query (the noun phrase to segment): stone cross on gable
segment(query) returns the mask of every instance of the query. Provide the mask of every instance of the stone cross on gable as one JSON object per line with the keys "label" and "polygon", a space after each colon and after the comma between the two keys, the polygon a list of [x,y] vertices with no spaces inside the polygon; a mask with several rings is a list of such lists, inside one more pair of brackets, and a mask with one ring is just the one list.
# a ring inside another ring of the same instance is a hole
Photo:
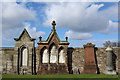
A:
{"label": "stone cross on gable", "polygon": [[55,26],[56,24],[54,20],[52,23],[53,30],[55,30]]}

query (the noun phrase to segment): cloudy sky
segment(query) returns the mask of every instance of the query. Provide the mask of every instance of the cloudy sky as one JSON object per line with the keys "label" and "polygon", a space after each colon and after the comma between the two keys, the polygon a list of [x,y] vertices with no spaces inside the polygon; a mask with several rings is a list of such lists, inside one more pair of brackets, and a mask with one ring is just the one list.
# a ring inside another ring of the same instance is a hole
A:
{"label": "cloudy sky", "polygon": [[[25,27],[27,29],[31,37],[36,38],[36,44],[38,41],[38,37],[41,36],[43,37],[43,40],[46,40],[49,35],[51,31],[51,23],[54,19],[55,20],[57,25],[56,26],[57,32],[59,36],[62,41],[66,39],[65,38],[67,35],[69,38],[70,45],[68,46],[78,47],[82,47],[82,45],[87,44],[85,43],[91,42],[97,46],[100,47],[102,47],[104,42],[109,40],[115,42],[113,41],[117,41],[118,37],[118,3],[116,2],[3,2],[1,8],[2,8],[0,17],[2,20],[0,24],[1,26],[2,24],[2,46],[5,47],[9,47],[14,46],[14,38],[20,37],[19,36]],[[37,46],[37,45],[38,44],[34,45]]]}

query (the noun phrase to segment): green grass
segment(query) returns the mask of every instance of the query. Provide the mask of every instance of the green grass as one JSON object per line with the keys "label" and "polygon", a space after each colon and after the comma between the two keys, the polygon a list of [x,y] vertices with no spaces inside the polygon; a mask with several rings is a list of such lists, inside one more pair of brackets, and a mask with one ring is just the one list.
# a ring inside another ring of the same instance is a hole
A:
{"label": "green grass", "polygon": [[1,80],[2,76],[0,73],[0,78]]}
{"label": "green grass", "polygon": [[1,76],[3,77],[1,78],[118,78],[118,75],[112,75],[98,74],[81,74],[77,75],[73,74],[59,75],[17,75],[13,74],[15,75],[11,74],[5,74]]}

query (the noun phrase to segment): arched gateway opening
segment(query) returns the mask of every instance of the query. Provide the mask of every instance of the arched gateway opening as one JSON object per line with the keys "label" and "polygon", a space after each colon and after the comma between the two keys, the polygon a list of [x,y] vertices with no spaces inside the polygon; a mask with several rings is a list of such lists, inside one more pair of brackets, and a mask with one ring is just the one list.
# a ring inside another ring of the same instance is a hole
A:
{"label": "arched gateway opening", "polygon": [[42,53],[43,57],[42,55],[42,63],[49,63],[49,54],[47,49],[44,49]]}

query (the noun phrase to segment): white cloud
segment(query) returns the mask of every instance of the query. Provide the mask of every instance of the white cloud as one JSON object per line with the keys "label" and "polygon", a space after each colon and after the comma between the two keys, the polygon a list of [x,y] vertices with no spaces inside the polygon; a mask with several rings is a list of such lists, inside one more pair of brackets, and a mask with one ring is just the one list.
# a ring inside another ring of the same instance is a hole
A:
{"label": "white cloud", "polygon": [[2,16],[2,23],[1,23],[3,27],[3,30],[7,30],[13,28],[11,29],[16,28],[17,28],[22,26],[22,22],[25,20],[35,20],[36,19],[36,15],[35,11],[30,10],[25,7],[26,6],[22,4],[12,3],[3,3],[2,6],[2,12],[0,13],[4,14]]}
{"label": "white cloud", "polygon": [[19,27],[15,29],[13,28],[14,29],[9,29],[5,31],[2,31],[2,46],[7,46],[5,45],[10,46],[14,46],[14,38],[18,38],[21,32],[22,32],[22,28],[20,27]]}
{"label": "white cloud", "polygon": [[[14,2],[18,1],[25,2],[119,2],[119,0],[9,0],[9,2]],[[8,2],[8,0],[3,0],[3,2]]]}
{"label": "white cloud", "polygon": [[[105,6],[103,4],[97,5],[99,4],[93,4],[89,7],[87,7],[91,4],[86,3],[88,4],[84,3],[67,3],[63,4],[63,3],[61,4],[53,4],[47,7],[46,11],[47,19],[45,23],[43,24],[49,25],[49,24],[52,20],[56,20],[57,23],[58,21],[57,26],[58,27],[66,27],[73,30],[83,32],[96,32],[100,31],[99,32],[104,30],[107,29],[109,18],[108,20],[108,15],[110,14],[104,14],[108,12],[104,11],[102,12],[98,11],[101,7]],[[115,12],[111,13],[113,14],[117,13]],[[111,12],[113,9],[112,7]],[[116,9],[115,7],[115,9],[114,12]]]}
{"label": "white cloud", "polygon": [[[2,24],[0,24],[0,46],[2,46]],[[2,17],[1,19],[2,14],[1,12],[0,17],[0,23],[2,23]],[[2,3],[0,1],[0,10],[2,10]]]}
{"label": "white cloud", "polygon": [[109,23],[109,27],[116,28],[118,28],[118,22],[114,22],[110,20]]}
{"label": "white cloud", "polygon": [[32,2],[30,1],[37,2],[118,2],[120,0],[21,0],[23,1]]}
{"label": "white cloud", "polygon": [[[54,20],[55,20],[57,24],[56,26],[59,27],[65,27],[74,32],[85,33],[85,34],[88,33],[92,32],[109,33],[108,29],[111,25],[112,24],[108,21],[112,20],[110,19],[117,20],[118,14],[117,15],[118,11],[118,7],[117,9],[118,6],[116,5],[109,7],[106,9],[100,11],[99,9],[105,6],[103,5],[105,4],[84,3],[52,3],[54,4],[49,4],[46,8],[45,13],[46,11],[46,20],[44,24],[44,25],[48,26],[51,21]],[[77,39],[77,38],[72,37],[70,38],[74,39],[72,38]],[[74,36],[72,33],[71,36],[73,35]],[[92,37],[87,37],[90,38]]]}
{"label": "white cloud", "polygon": [[7,45],[8,46],[13,46],[14,44],[14,39],[15,37],[19,37],[19,35],[22,31],[24,27],[23,24],[24,21],[27,20],[36,20],[36,12],[28,9],[29,8],[26,8],[24,4],[18,4],[13,2],[13,3],[6,2],[2,4],[2,16],[0,16],[0,17],[2,20],[2,22],[0,22],[0,25],[2,25],[2,42],[3,46]]}
{"label": "white cloud", "polygon": [[[104,10],[100,11],[98,10],[102,7],[104,7],[104,5],[102,4],[93,4],[90,6],[88,6],[92,3],[50,3],[52,4],[47,4],[47,6],[45,10],[46,16],[46,21],[44,24],[49,26],[52,20],[56,20],[57,25],[55,26],[60,27],[65,27],[69,29],[69,31],[65,33],[69,38],[74,39],[80,40],[81,39],[88,39],[92,37],[92,34],[89,34],[92,32],[111,33],[111,29],[114,33],[113,27],[116,31],[117,30],[115,26],[116,26],[116,23],[109,19],[115,19],[116,21],[118,11],[117,6],[113,6]],[[0,23],[1,24],[3,25],[3,32],[4,32],[2,41],[7,44],[6,42],[10,43],[15,41],[12,38],[20,36],[18,35],[22,30],[25,25],[28,31],[31,35],[31,36],[36,38],[37,37],[44,35],[45,35],[45,32],[40,31],[36,31],[36,28],[31,26],[30,24],[26,23],[25,23],[23,27],[22,25],[25,19],[26,20],[36,20],[36,12],[31,10],[27,9],[24,4],[8,3],[4,3],[3,6],[3,12],[0,13],[3,13],[3,16],[0,16],[1,19],[2,17],[3,23]],[[11,41],[12,40],[14,41]]]}
{"label": "white cloud", "polygon": [[116,33],[117,36],[118,34],[118,22],[114,22],[110,20],[109,19],[109,24],[106,30],[104,31],[103,32],[103,33],[108,34]]}
{"label": "white cloud", "polygon": [[118,33],[118,22],[114,22],[110,20],[109,23],[108,32],[110,33],[114,32]]}
{"label": "white cloud", "polygon": [[65,35],[69,37],[69,39],[72,39],[75,40],[73,39],[78,40],[82,40],[91,38],[93,36],[89,33],[83,33],[75,32],[71,30],[68,31],[68,33],[67,31]]}
{"label": "white cloud", "polygon": [[1,35],[5,36],[3,37],[2,38],[3,44],[2,42],[3,46],[7,45],[8,46],[14,46],[14,38],[18,38],[22,32],[24,27],[25,28],[26,28],[28,32],[32,38],[36,38],[36,44],[38,41],[38,37],[40,36],[44,36],[46,33],[42,31],[37,31],[36,27],[31,26],[30,23],[23,23],[23,27],[18,28],[14,29],[9,29]]}
{"label": "white cloud", "polygon": [[46,33],[42,31],[38,31],[37,32],[36,27],[30,27],[32,26],[28,23],[24,23],[24,25],[27,30],[31,36],[33,38],[37,38],[41,36],[44,36]]}

